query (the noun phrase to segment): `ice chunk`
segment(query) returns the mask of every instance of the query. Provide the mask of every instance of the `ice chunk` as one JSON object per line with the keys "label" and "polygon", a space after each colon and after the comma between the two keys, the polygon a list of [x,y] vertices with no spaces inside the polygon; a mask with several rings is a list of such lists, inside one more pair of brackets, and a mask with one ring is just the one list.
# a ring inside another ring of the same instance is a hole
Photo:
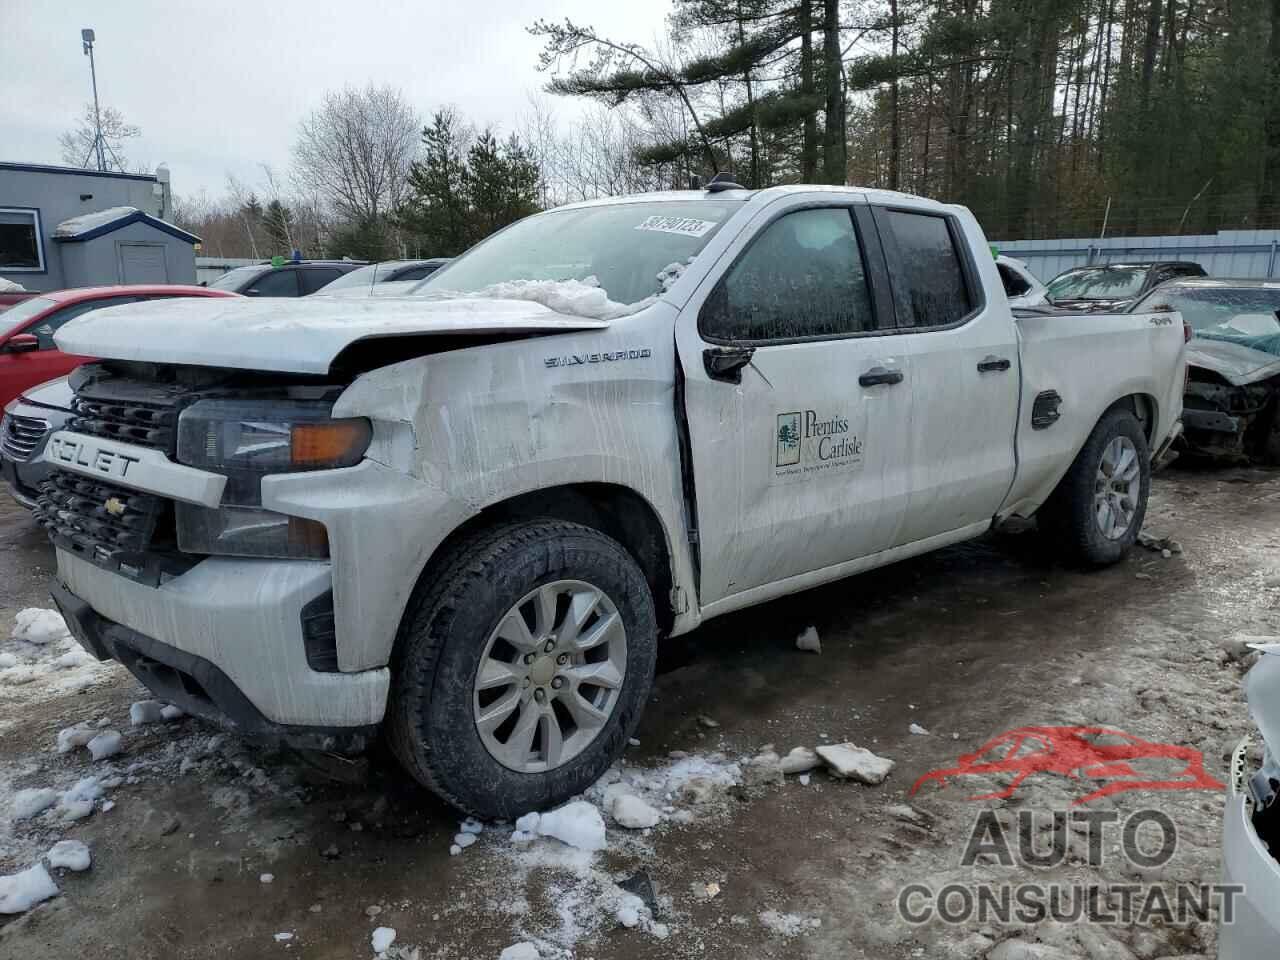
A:
{"label": "ice chunk", "polygon": [[540,818],[540,814],[536,812],[531,812],[515,820],[515,831],[523,833],[536,834]]}
{"label": "ice chunk", "polygon": [[0,914],[15,914],[24,912],[32,906],[56,895],[60,891],[42,863],[37,863],[25,870],[8,876],[0,877]]}
{"label": "ice chunk", "polygon": [[571,802],[555,810],[541,814],[536,829],[540,835],[557,839],[566,844],[591,853],[603,849],[606,844],[604,822],[599,810],[591,803],[579,800]]}
{"label": "ice chunk", "polygon": [[86,844],[77,840],[64,840],[56,843],[48,852],[47,857],[51,868],[64,868],[74,871],[83,871],[89,868],[91,861],[90,851]]}
{"label": "ice chunk", "polygon": [[919,724],[914,722],[909,725],[909,734],[916,735],[927,736],[929,735],[929,731]]}
{"label": "ice chunk", "polygon": [[61,729],[57,737],[57,752],[61,754],[67,753],[78,747],[84,746],[98,734],[97,730],[78,723],[77,726]]}
{"label": "ice chunk", "polygon": [[821,654],[821,646],[819,636],[814,626],[810,626],[796,638],[795,645],[798,650],[812,653]]}
{"label": "ice chunk", "polygon": [[163,718],[164,703],[157,700],[145,700],[132,703],[130,710],[130,721],[132,726],[138,726],[161,722]]}
{"label": "ice chunk", "polygon": [[786,756],[781,759],[781,766],[784,774],[789,775],[800,773],[807,773],[821,765],[821,760],[815,752],[807,747],[800,746],[792,749]]}
{"label": "ice chunk", "polygon": [[261,873],[259,879],[261,884],[269,884],[273,883],[274,879],[274,875],[270,873]]}
{"label": "ice chunk", "polygon": [[514,944],[503,949],[498,960],[540,960],[540,954],[536,945],[528,940]]}
{"label": "ice chunk", "polygon": [[879,756],[850,742],[839,744],[817,746],[817,752],[827,765],[833,775],[872,785],[877,785],[884,782],[894,765],[892,760]]}
{"label": "ice chunk", "polygon": [[11,805],[11,816],[14,821],[26,820],[34,817],[55,804],[60,796],[55,790],[44,788],[32,788],[17,791],[14,795]]}
{"label": "ice chunk", "polygon": [[0,277],[0,292],[10,293],[19,292],[23,292],[27,289],[21,283]]}
{"label": "ice chunk", "polygon": [[477,835],[472,833],[460,832],[453,837],[453,844],[461,849],[465,849],[475,843],[477,839]]}
{"label": "ice chunk", "polygon": [[465,833],[479,835],[483,830],[483,823],[475,818],[468,818],[460,823],[460,832]]}
{"label": "ice chunk", "polygon": [[272,935],[277,942],[284,942],[291,941],[294,936],[294,932],[279,932]]}
{"label": "ice chunk", "polygon": [[122,741],[121,734],[114,730],[108,730],[94,736],[86,745],[94,761],[102,760],[118,754],[121,749]]}
{"label": "ice chunk", "polygon": [[186,715],[182,709],[172,704],[168,704],[163,707],[161,711],[162,719],[166,721],[173,721],[184,718]]}
{"label": "ice chunk", "polygon": [[103,790],[98,777],[92,777],[81,778],[72,788],[63,793],[59,801],[59,809],[63,811],[64,820],[78,820],[88,816],[92,811],[95,800],[102,796]]}
{"label": "ice chunk", "polygon": [[25,608],[17,613],[14,618],[13,639],[37,645],[45,645],[55,640],[70,639],[70,634],[61,615],[54,610],[39,608]]}
{"label": "ice chunk", "polygon": [[13,653],[0,653],[0,669],[7,669],[17,666],[19,662],[18,658]]}
{"label": "ice chunk", "polygon": [[614,820],[622,827],[633,829],[645,829],[655,826],[661,819],[661,814],[642,799],[634,795],[624,794],[616,798],[611,809]]}
{"label": "ice chunk", "polygon": [[383,954],[394,942],[397,936],[395,928],[385,927],[378,927],[373,932],[371,936],[371,944],[373,951],[377,954]]}

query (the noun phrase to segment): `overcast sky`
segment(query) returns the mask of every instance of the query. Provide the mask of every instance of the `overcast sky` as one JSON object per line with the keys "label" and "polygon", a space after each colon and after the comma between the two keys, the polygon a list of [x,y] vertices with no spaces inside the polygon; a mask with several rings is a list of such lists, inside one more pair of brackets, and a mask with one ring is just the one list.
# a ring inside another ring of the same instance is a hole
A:
{"label": "overcast sky", "polygon": [[[80,28],[93,27],[100,99],[143,130],[127,149],[128,165],[168,163],[176,193],[221,195],[227,171],[252,184],[261,179],[260,162],[286,172],[297,120],[318,104],[325,89],[370,83],[398,86],[422,115],[449,103],[478,125],[492,124],[509,133],[547,79],[535,69],[540,42],[524,29],[536,19],[573,19],[622,38],[652,44],[670,7],[669,0],[352,0],[256,0],[0,0],[0,160],[61,163],[58,135],[70,127],[91,95],[88,59],[81,51]],[[576,107],[556,97],[556,115],[569,118]]]}

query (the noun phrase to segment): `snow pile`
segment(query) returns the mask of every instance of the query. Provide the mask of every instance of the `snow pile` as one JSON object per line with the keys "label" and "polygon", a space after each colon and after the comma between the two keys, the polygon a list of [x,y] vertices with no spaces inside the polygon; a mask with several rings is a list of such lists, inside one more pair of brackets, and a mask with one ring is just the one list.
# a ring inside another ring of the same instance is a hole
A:
{"label": "snow pile", "polygon": [[869,785],[878,785],[884,782],[894,766],[893,760],[876,755],[870,751],[847,742],[840,744],[818,746],[815,751],[825,762],[832,775],[841,778],[850,779]]}
{"label": "snow pile", "polygon": [[60,730],[57,736],[57,753],[62,754],[68,753],[77,748],[85,746],[98,735],[97,729],[80,724]]}
{"label": "snow pile", "polygon": [[31,607],[20,610],[15,616],[11,639],[0,643],[0,701],[45,702],[52,696],[79,692],[123,668],[111,663],[100,663],[82,649],[69,632],[63,618],[55,610]]}
{"label": "snow pile", "polygon": [[25,870],[12,875],[0,877],[0,914],[15,914],[24,912],[33,906],[58,894],[58,888],[42,863],[37,863]]}
{"label": "snow pile", "polygon": [[19,611],[14,618],[13,639],[41,646],[57,640],[70,639],[71,635],[62,616],[53,610],[38,608],[26,608]]}
{"label": "snow pile", "polygon": [[132,703],[130,710],[130,724],[136,726],[158,723],[164,720],[163,712],[165,705],[161,700],[145,700]]}
{"label": "snow pile", "polygon": [[806,630],[797,637],[795,643],[796,649],[805,652],[821,653],[821,647],[819,635],[813,626],[809,626]]}
{"label": "snow pile", "polygon": [[613,804],[610,808],[610,812],[615,821],[622,827],[633,829],[647,829],[656,825],[661,819],[661,814],[642,799],[632,794],[624,794],[616,797]]}
{"label": "snow pile", "polygon": [[25,292],[26,288],[20,283],[0,277],[0,293],[6,293]]}
{"label": "snow pile", "polygon": [[526,842],[536,836],[556,838],[566,845],[591,853],[601,850],[606,846],[605,824],[599,810],[594,804],[584,801],[573,801],[557,809],[543,814],[530,813],[518,818],[512,839],[518,842]]}
{"label": "snow pile", "polygon": [[74,238],[98,228],[141,212],[138,208],[131,206],[118,206],[64,220],[57,225],[54,232],[55,238]]}
{"label": "snow pile", "polygon": [[17,791],[13,796],[10,807],[11,816],[14,821],[26,820],[36,816],[55,804],[60,796],[57,791],[46,788],[31,788]]}
{"label": "snow pile", "polygon": [[912,722],[909,726],[909,733],[913,735],[926,736],[930,735],[929,731],[918,723]]}
{"label": "snow pile", "polygon": [[58,807],[62,812],[64,819],[69,821],[83,819],[92,813],[94,802],[103,796],[103,787],[99,777],[91,776],[83,778],[62,794],[59,800]]}
{"label": "snow pile", "polygon": [[596,277],[590,276],[582,280],[515,280],[490,285],[473,293],[442,291],[432,293],[436,298],[471,298],[517,300],[538,303],[557,313],[586,318],[608,320],[630,315],[651,304],[657,298],[651,297],[634,304],[623,304],[610,300]]}
{"label": "snow pile", "polygon": [[91,856],[88,846],[79,840],[64,840],[58,842],[48,851],[47,858],[51,868],[63,868],[78,872],[87,870],[91,864]]}
{"label": "snow pile", "polygon": [[122,747],[122,738],[120,732],[113,730],[107,730],[97,735],[87,742],[86,746],[95,762],[118,754]]}
{"label": "snow pile", "polygon": [[523,941],[504,948],[499,956],[499,960],[540,960],[541,956],[537,947],[533,942]]}

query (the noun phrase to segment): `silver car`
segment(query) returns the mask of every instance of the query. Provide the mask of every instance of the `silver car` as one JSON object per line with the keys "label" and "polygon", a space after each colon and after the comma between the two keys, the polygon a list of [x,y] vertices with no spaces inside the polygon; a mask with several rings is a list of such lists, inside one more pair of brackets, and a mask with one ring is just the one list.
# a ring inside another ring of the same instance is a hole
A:
{"label": "silver car", "polygon": [[71,406],[73,395],[66,376],[31,388],[6,406],[0,425],[0,473],[16,501],[29,509],[34,507],[40,484],[46,477],[52,466],[39,459],[49,435],[62,427],[72,415]]}

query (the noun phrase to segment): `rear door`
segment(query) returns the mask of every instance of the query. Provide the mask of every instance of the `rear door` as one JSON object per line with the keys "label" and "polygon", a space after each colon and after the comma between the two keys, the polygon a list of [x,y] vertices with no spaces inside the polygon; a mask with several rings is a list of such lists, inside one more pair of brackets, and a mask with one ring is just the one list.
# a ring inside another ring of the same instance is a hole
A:
{"label": "rear door", "polygon": [[249,288],[244,291],[246,296],[261,297],[299,297],[298,270],[290,267],[282,267],[269,270],[257,277]]}
{"label": "rear door", "polygon": [[297,269],[301,285],[301,295],[306,296],[319,290],[342,275],[344,271],[338,268],[324,267],[307,267]]}
{"label": "rear door", "polygon": [[906,507],[912,398],[902,338],[896,335],[887,278],[874,224],[860,194],[792,194],[764,208],[723,256],[728,268],[711,273],[685,307],[676,328],[694,480],[701,565],[700,600],[704,605],[882,550],[895,540]]}
{"label": "rear door", "polygon": [[[1006,297],[985,297],[985,289],[1000,290],[1000,276],[975,223],[935,205],[917,207],[877,206],[874,211],[892,280],[898,325],[903,328],[915,405],[910,430],[910,502],[896,545],[911,543],[991,520],[1008,491],[1015,472],[1015,429],[1020,391],[1016,332]],[[972,255],[979,249],[986,259],[979,263]]]}

